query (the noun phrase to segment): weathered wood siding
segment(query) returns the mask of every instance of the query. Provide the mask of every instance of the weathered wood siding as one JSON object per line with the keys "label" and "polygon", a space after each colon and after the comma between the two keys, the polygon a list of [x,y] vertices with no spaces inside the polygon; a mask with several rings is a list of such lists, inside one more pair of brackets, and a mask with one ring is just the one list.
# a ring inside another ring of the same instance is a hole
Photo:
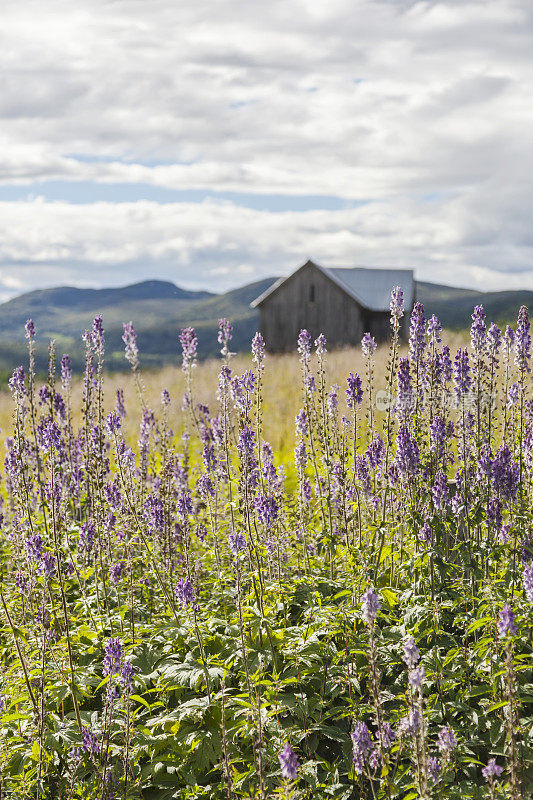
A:
{"label": "weathered wood siding", "polygon": [[314,339],[322,332],[326,337],[329,345],[336,346],[359,343],[365,330],[370,330],[371,315],[313,265],[307,265],[288,278],[278,290],[264,300],[260,307],[260,328],[268,349],[272,351],[294,350],[301,329],[306,328]]}

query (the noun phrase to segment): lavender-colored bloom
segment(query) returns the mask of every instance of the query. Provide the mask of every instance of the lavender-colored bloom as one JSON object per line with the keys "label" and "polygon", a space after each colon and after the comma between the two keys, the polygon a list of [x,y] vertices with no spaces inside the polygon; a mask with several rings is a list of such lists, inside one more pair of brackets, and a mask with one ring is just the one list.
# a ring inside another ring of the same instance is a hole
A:
{"label": "lavender-colored bloom", "polygon": [[452,377],[452,365],[449,346],[445,345],[440,353],[437,353],[435,365],[435,378],[438,384],[441,385],[450,381]]}
{"label": "lavender-colored bloom", "polygon": [[304,442],[302,440],[295,448],[294,454],[295,456],[295,463],[298,468],[305,471],[307,464],[307,452],[306,447]]}
{"label": "lavender-colored bloom", "polygon": [[507,401],[508,399],[508,406],[511,407],[515,405],[518,402],[520,394],[520,389],[519,384],[515,382],[511,384],[508,390]]}
{"label": "lavender-colored bloom", "polygon": [[381,747],[384,750],[388,750],[392,745],[396,737],[395,732],[389,722],[383,722],[380,730],[378,730],[377,735],[380,741]]}
{"label": "lavender-colored bloom", "polygon": [[178,498],[177,505],[177,511],[180,516],[185,517],[193,513],[193,505],[191,496],[189,492],[182,492]]}
{"label": "lavender-colored bloom", "polygon": [[279,762],[281,767],[282,776],[287,780],[295,780],[297,777],[298,767],[299,765],[297,756],[288,741],[278,755]]}
{"label": "lavender-colored bloom", "polygon": [[448,726],[444,726],[439,731],[437,739],[437,746],[440,753],[446,756],[450,754],[457,746],[457,741],[452,729]]}
{"label": "lavender-colored bloom", "polygon": [[411,436],[407,426],[403,423],[399,428],[397,436],[397,448],[396,457],[394,462],[398,471],[402,476],[407,478],[415,476],[419,470],[420,466],[420,453],[418,444]]}
{"label": "lavender-colored bloom", "polygon": [[66,391],[70,385],[72,376],[71,363],[70,358],[68,354],[63,354],[61,361],[61,380],[62,386],[64,391]]}
{"label": "lavender-colored bloom", "polygon": [[338,410],[338,397],[337,393],[339,386],[332,386],[328,393],[326,404],[327,404],[328,413],[332,418]]}
{"label": "lavender-colored bloom", "polygon": [[455,392],[457,401],[470,391],[471,386],[470,365],[469,366],[468,352],[466,348],[463,349],[459,348],[454,361],[453,372]]}
{"label": "lavender-colored bloom", "polygon": [[426,334],[429,340],[433,344],[437,344],[441,342],[440,334],[442,330],[442,326],[438,318],[433,314],[431,318],[427,321],[426,330]]}
{"label": "lavender-colored bloom", "polygon": [[519,631],[515,623],[515,615],[508,603],[504,603],[500,612],[497,625],[500,638],[504,638],[508,635],[514,636]]}
{"label": "lavender-colored bloom", "polygon": [[97,734],[88,726],[82,728],[82,751],[94,759],[100,752],[100,747]]}
{"label": "lavender-colored bloom", "polygon": [[97,353],[101,355],[103,354],[105,345],[105,341],[103,324],[103,320],[101,315],[96,315],[93,321],[91,340],[92,338],[92,344]]}
{"label": "lavender-colored bloom", "polygon": [[425,670],[423,666],[420,666],[413,669],[409,672],[409,683],[413,690],[417,691],[421,689],[425,676]]}
{"label": "lavender-colored bloom", "polygon": [[50,579],[55,575],[56,560],[52,553],[44,552],[42,558],[40,566],[38,570],[39,573],[45,573]]}
{"label": "lavender-colored bloom", "polygon": [[519,311],[514,345],[515,349],[515,363],[521,372],[530,372],[529,362],[531,356],[531,340],[529,315],[527,307],[524,304]]}
{"label": "lavender-colored bloom", "polygon": [[432,488],[433,498],[436,509],[442,509],[447,505],[449,497],[449,493],[446,476],[440,471],[436,476],[434,484]]}
{"label": "lavender-colored bloom", "polygon": [[13,393],[18,399],[22,399],[26,395],[25,379],[25,375],[24,370],[22,366],[17,366],[14,370],[11,378],[9,379],[8,384],[10,388]]}
{"label": "lavender-colored bloom", "polygon": [[135,369],[138,365],[138,347],[136,341],[136,333],[131,321],[127,323],[123,323],[123,332],[122,339],[125,345],[125,358]]}
{"label": "lavender-colored bloom", "polygon": [[428,773],[433,784],[437,783],[439,779],[440,775],[441,767],[437,757],[432,755],[428,760]]}
{"label": "lavender-colored bloom", "polygon": [[410,670],[415,669],[420,657],[420,652],[416,645],[414,637],[410,634],[404,643],[402,659]]}
{"label": "lavender-colored bloom", "polygon": [[108,435],[112,436],[117,433],[121,426],[121,421],[118,413],[114,410],[108,414],[106,418],[104,423],[104,427]]}
{"label": "lavender-colored bloom", "polygon": [[358,482],[367,498],[371,495],[372,489],[371,480],[366,457],[361,455],[357,455],[355,461],[355,474]]}
{"label": "lavender-colored bloom", "polygon": [[92,551],[96,534],[94,526],[91,522],[85,522],[81,527],[79,538],[80,547],[88,553]]}
{"label": "lavender-colored bloom", "polygon": [[25,338],[29,340],[33,339],[35,336],[36,332],[34,323],[32,319],[28,319],[25,325]]}
{"label": "lavender-colored bloom", "polygon": [[404,305],[403,290],[398,285],[392,289],[390,303],[391,323],[393,327],[397,326],[399,321],[404,313]]}
{"label": "lavender-colored bloom", "polygon": [[492,484],[496,492],[506,501],[514,501],[517,495],[519,480],[519,465],[513,461],[510,449],[507,444],[503,444],[497,450],[492,463]]}
{"label": "lavender-colored bloom", "polygon": [[110,570],[110,577],[114,584],[118,584],[122,577],[124,569],[124,562],[120,561],[111,565]]}
{"label": "lavender-colored bloom", "polygon": [[370,731],[364,722],[359,722],[355,724],[353,732],[351,734],[353,750],[353,761],[355,770],[359,775],[364,767],[364,762],[372,748],[372,741]]}
{"label": "lavender-colored bloom", "polygon": [[311,336],[306,329],[302,329],[299,334],[297,348],[302,360],[306,363],[310,355],[311,349]]}
{"label": "lavender-colored bloom", "polygon": [[399,364],[397,378],[397,389],[398,399],[395,408],[396,413],[400,419],[406,419],[412,410],[413,404],[413,393],[411,381],[410,366],[409,358],[401,358]]}
{"label": "lavender-colored bloom", "polygon": [[487,330],[485,320],[486,315],[482,305],[479,305],[474,308],[474,311],[471,317],[473,321],[471,327],[470,335],[471,337],[471,343],[474,354],[479,358],[485,351],[486,347],[486,340]]}
{"label": "lavender-colored bloom", "polygon": [[377,348],[377,344],[374,338],[369,332],[366,332],[363,337],[361,341],[362,351],[364,355],[368,358],[373,356]]}
{"label": "lavender-colored bloom", "polygon": [[492,323],[489,328],[487,335],[487,347],[490,354],[494,358],[498,355],[502,337],[500,328],[494,323]]}
{"label": "lavender-colored bloom", "polygon": [[120,683],[122,687],[124,693],[127,697],[132,693],[133,689],[133,684],[134,668],[129,662],[125,661],[122,667],[120,675]]}
{"label": "lavender-colored bloom", "polygon": [[315,346],[317,355],[323,355],[327,353],[326,344],[326,339],[324,334],[320,334],[315,341]]}
{"label": "lavender-colored bloom", "polygon": [[513,329],[507,324],[505,332],[503,336],[503,344],[506,351],[508,355],[513,348],[515,340],[515,334]]}
{"label": "lavender-colored bloom", "polygon": [[312,374],[308,374],[306,378],[306,388],[307,392],[316,392],[316,383],[315,378]]}
{"label": "lavender-colored bloom", "polygon": [[120,419],[127,417],[125,406],[124,399],[124,390],[121,388],[117,388],[116,393],[116,399],[115,410]]}
{"label": "lavender-colored bloom", "polygon": [[354,408],[362,403],[363,396],[362,383],[361,379],[357,373],[350,373],[347,378],[346,401],[348,408]]}
{"label": "lavender-colored bloom", "polygon": [[375,469],[381,466],[385,452],[385,446],[382,438],[378,435],[370,442],[366,454],[366,459],[369,467]]}
{"label": "lavender-colored bloom", "polygon": [[240,532],[234,531],[228,538],[229,547],[234,556],[238,556],[240,552],[244,550],[246,546],[246,539]]}
{"label": "lavender-colored bloom", "polygon": [[533,603],[533,563],[525,566],[523,570],[522,579],[523,583],[524,593],[529,603]]}
{"label": "lavender-colored bloom", "polygon": [[307,436],[308,432],[308,427],[307,416],[305,410],[301,409],[295,418],[296,432],[299,436]]}
{"label": "lavender-colored bloom", "polygon": [[266,528],[270,528],[277,519],[279,512],[279,507],[274,497],[266,495],[262,495],[254,499],[254,506],[260,522],[265,525]]}
{"label": "lavender-colored bloom", "polygon": [[430,448],[432,452],[434,452],[439,460],[444,455],[445,449],[445,444],[447,439],[451,438],[453,431],[453,425],[451,422],[448,426],[441,417],[437,415],[434,418],[430,426]]}
{"label": "lavender-colored bloom", "polygon": [[183,371],[187,371],[191,367],[195,366],[197,354],[197,338],[193,327],[188,327],[183,329],[182,329],[179,337],[182,350],[182,365]]}
{"label": "lavender-colored bloom", "polygon": [[414,363],[419,363],[423,356],[426,345],[425,338],[425,321],[424,308],[421,302],[416,302],[413,308],[410,321],[409,350],[410,356]]}
{"label": "lavender-colored bloom", "polygon": [[223,357],[229,356],[230,354],[228,345],[232,338],[233,332],[233,327],[226,318],[219,319],[219,324],[218,341],[222,346],[221,353]]}
{"label": "lavender-colored bloom", "polygon": [[495,758],[491,758],[488,762],[487,766],[482,768],[482,775],[487,781],[492,782],[494,777],[498,777],[502,774],[503,768],[497,764]]}
{"label": "lavender-colored bloom", "polygon": [[215,493],[214,484],[212,479],[209,475],[203,474],[198,479],[196,486],[199,494],[202,498],[213,497]]}
{"label": "lavender-colored bloom", "polygon": [[41,559],[43,550],[43,544],[41,536],[37,533],[34,532],[26,541],[25,545],[27,554],[29,559],[34,561],[38,561]]}
{"label": "lavender-colored bloom", "polygon": [[419,537],[420,541],[426,544],[430,544],[433,539],[433,533],[432,529],[430,525],[426,523],[422,527],[419,532]]}
{"label": "lavender-colored bloom", "polygon": [[249,426],[245,426],[240,432],[237,447],[238,452],[242,459],[254,459],[254,443],[255,439],[253,430]]}
{"label": "lavender-colored bloom", "polygon": [[398,726],[398,734],[401,735],[414,736],[420,728],[422,721],[421,715],[419,709],[415,707],[410,710],[407,715],[400,719]]}
{"label": "lavender-colored bloom", "polygon": [[501,503],[495,498],[491,498],[487,508],[487,519],[489,524],[494,526],[497,529],[501,528],[502,524],[502,520]]}
{"label": "lavender-colored bloom", "polygon": [[167,389],[165,388],[164,388],[161,393],[161,401],[162,405],[166,407],[167,406],[169,405],[171,400],[170,395]]}
{"label": "lavender-colored bloom", "polygon": [[380,608],[380,599],[378,595],[371,586],[364,594],[362,600],[362,618],[365,623],[370,626],[375,622]]}
{"label": "lavender-colored bloom", "polygon": [[254,362],[260,364],[264,360],[265,356],[265,352],[266,348],[264,340],[260,332],[256,332],[253,338],[251,348]]}
{"label": "lavender-colored bloom", "polygon": [[195,599],[195,593],[192,584],[188,578],[184,578],[179,580],[175,588],[175,593],[179,604],[183,609],[194,603]]}
{"label": "lavender-colored bloom", "polygon": [[119,673],[120,671],[123,659],[123,648],[119,638],[115,637],[109,639],[104,647],[105,655],[103,662],[103,674],[106,676],[112,676]]}

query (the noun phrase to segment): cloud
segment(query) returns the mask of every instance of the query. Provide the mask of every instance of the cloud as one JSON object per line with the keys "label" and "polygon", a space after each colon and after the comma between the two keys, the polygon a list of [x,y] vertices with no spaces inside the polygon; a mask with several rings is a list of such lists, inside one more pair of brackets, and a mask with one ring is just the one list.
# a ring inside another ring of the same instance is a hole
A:
{"label": "cloud", "polygon": [[[531,124],[533,5],[525,0],[272,0],[266,5],[255,0],[198,0],[194,2],[105,0],[5,0],[0,35],[0,62],[4,86],[0,100],[0,187],[9,195],[18,186],[43,195],[44,201],[4,202],[0,229],[0,270],[16,281],[10,270],[24,271],[26,286],[65,282],[116,282],[152,273],[215,289],[243,277],[283,271],[310,255],[329,263],[414,264],[422,276],[480,286],[530,285],[532,192],[528,182],[533,166],[529,132]],[[252,208],[251,196],[279,195],[288,198],[325,196],[361,206],[320,209],[282,214]],[[147,203],[141,200],[143,186],[178,192],[226,193],[233,202]],[[127,202],[105,203],[105,186],[130,187]],[[47,202],[47,186],[62,181],[66,202]],[[76,196],[80,183],[93,186],[92,204]]]}

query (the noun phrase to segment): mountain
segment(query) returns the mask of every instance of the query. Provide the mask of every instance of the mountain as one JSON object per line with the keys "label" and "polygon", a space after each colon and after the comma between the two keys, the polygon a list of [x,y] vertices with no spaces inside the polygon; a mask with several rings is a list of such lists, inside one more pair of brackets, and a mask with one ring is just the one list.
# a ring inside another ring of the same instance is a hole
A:
{"label": "mountain", "polygon": [[[106,362],[109,370],[125,369],[122,339],[122,323],[132,320],[137,333],[141,359],[144,366],[155,367],[164,363],[177,362],[179,355],[178,335],[180,328],[191,325],[197,330],[199,357],[217,356],[219,349],[217,340],[218,318],[227,317],[234,326],[232,346],[236,352],[247,349],[258,326],[258,312],[250,307],[250,302],[268,288],[277,278],[266,278],[222,294],[187,291],[168,281],[150,280],[124,287],[105,289],[85,289],[62,287],[29,292],[0,305],[0,371],[9,372],[18,364],[26,361],[24,325],[29,316],[34,320],[38,331],[37,364],[40,370],[46,370],[48,339],[55,338],[58,356],[68,351],[76,369],[82,369],[84,353],[81,335],[97,313],[103,315],[106,338]],[[501,324],[514,323],[521,303],[533,308],[533,291],[484,292],[417,281],[416,290],[417,299],[423,302],[427,318],[435,312],[444,327],[459,329],[468,327],[473,306],[482,302],[489,319]]]}

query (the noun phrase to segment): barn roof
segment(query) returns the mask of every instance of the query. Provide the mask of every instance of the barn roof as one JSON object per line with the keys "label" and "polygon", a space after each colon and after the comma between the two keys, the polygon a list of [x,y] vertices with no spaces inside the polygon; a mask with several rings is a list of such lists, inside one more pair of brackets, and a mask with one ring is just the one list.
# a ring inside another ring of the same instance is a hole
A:
{"label": "barn roof", "polygon": [[[313,265],[327,276],[352,298],[362,306],[373,311],[388,311],[390,306],[390,297],[391,289],[395,286],[399,286],[403,289],[405,309],[411,310],[414,298],[414,282],[413,269],[391,269],[356,267],[350,268],[322,267],[314,262],[308,261],[302,266]],[[257,307],[268,297],[284,284],[291,276],[279,279],[268,289],[251,303],[251,307]]]}

